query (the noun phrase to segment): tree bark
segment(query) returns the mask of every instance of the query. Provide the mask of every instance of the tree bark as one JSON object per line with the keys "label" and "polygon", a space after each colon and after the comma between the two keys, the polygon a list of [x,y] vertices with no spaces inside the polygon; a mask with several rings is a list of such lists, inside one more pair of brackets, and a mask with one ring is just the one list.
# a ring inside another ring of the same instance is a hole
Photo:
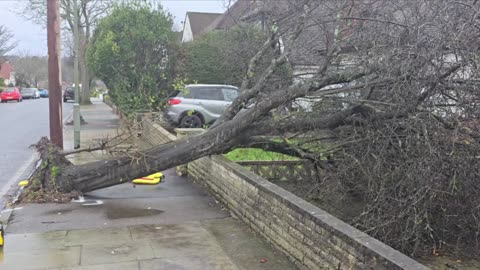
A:
{"label": "tree bark", "polygon": [[82,105],[88,105],[92,104],[90,100],[90,85],[91,81],[90,78],[90,74],[88,66],[86,62],[86,55],[87,45],[88,47],[87,41],[84,35],[81,35],[79,62],[79,66],[81,82],[82,86],[81,90],[80,103]]}
{"label": "tree bark", "polygon": [[[227,151],[233,147],[233,143],[229,141],[229,129],[223,128],[212,132],[208,132],[194,137],[186,138],[167,144],[156,146],[148,150],[137,153],[135,156],[128,156],[90,163],[82,165],[68,166],[63,169],[57,181],[61,191],[68,192],[75,190],[86,192],[128,182],[136,178],[144,176],[148,174],[174,167],[207,155],[221,153]],[[241,129],[230,125],[234,130],[232,132],[238,133]]]}
{"label": "tree bark", "polygon": [[87,6],[87,1],[81,1],[81,14],[83,15],[85,22],[85,32],[83,36],[82,35],[80,64],[82,67],[82,95],[80,100],[82,105],[86,105],[91,104],[90,97],[91,74],[89,68],[87,64],[86,55],[88,46],[90,41],[91,31],[91,23],[89,14]]}

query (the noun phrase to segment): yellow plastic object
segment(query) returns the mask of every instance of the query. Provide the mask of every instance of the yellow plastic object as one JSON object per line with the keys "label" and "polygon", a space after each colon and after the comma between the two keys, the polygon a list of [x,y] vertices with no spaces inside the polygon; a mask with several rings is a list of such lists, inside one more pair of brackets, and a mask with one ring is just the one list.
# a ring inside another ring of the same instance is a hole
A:
{"label": "yellow plastic object", "polygon": [[22,180],[24,181],[20,181],[18,185],[22,187],[24,187],[28,185],[29,184],[29,180]]}
{"label": "yellow plastic object", "polygon": [[4,243],[4,231],[3,226],[4,225],[0,224],[0,247],[3,247]]}
{"label": "yellow plastic object", "polygon": [[142,185],[156,185],[160,183],[164,178],[164,175],[161,173],[159,172],[148,176],[139,178],[132,181],[133,184]]}

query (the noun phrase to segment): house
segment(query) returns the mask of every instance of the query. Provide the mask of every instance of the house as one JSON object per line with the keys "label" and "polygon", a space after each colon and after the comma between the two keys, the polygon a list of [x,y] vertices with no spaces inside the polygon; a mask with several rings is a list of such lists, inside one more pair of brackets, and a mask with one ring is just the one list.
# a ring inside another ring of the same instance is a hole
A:
{"label": "house", "polygon": [[[263,0],[237,0],[222,14],[217,14],[209,19],[215,18],[207,26],[203,25],[197,24],[197,30],[191,36],[187,33],[192,26],[192,19],[198,20],[198,17],[191,17],[196,13],[188,12],[186,18],[182,42],[191,41],[202,34],[214,31],[225,31],[237,26],[252,25],[257,26],[264,31],[271,30],[267,28],[267,20],[272,18],[279,21],[278,26],[282,35],[280,38],[280,49],[284,50],[284,42],[292,32],[292,25],[296,22],[289,15],[289,10],[292,4],[287,1]],[[309,27],[303,31],[291,51],[291,55],[289,61],[294,70],[294,74],[300,77],[308,77],[308,74],[314,73],[318,66],[319,59],[322,58],[328,45],[333,37],[333,28],[326,30],[318,27]],[[310,8],[320,15],[323,11],[319,5],[312,4]],[[287,20],[280,18],[289,17]],[[204,18],[203,23],[208,22]],[[315,25],[313,22],[308,23]]]}
{"label": "house", "polygon": [[233,27],[244,24],[250,24],[252,23],[260,25],[264,29],[265,25],[266,15],[263,8],[263,1],[255,0],[237,0],[233,5],[229,7],[226,11],[215,19],[205,30],[205,32],[213,31],[218,30],[227,30]]}
{"label": "house", "polygon": [[15,79],[15,74],[13,66],[7,61],[0,65],[0,79],[3,79],[6,86],[7,85],[11,84],[15,85],[16,84]]}
{"label": "house", "polygon": [[182,43],[184,43],[192,41],[203,33],[207,32],[207,27],[215,21],[218,17],[222,15],[221,13],[213,13],[191,12],[187,12],[185,18],[183,31],[182,38]]}

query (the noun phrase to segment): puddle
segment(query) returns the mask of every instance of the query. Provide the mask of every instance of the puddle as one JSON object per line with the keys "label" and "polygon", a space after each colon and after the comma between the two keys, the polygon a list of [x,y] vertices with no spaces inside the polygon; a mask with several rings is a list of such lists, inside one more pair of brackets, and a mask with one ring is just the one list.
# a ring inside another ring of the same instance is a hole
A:
{"label": "puddle", "polygon": [[151,216],[158,215],[164,212],[165,211],[157,209],[137,208],[131,208],[123,206],[110,206],[106,209],[105,210],[105,214],[106,218],[111,220],[127,218],[131,218],[146,217]]}

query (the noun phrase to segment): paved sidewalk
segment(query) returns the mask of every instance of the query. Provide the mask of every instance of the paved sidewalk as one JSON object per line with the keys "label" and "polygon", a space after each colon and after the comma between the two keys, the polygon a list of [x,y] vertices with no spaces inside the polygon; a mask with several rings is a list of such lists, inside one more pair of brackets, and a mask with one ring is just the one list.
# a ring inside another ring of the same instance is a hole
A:
{"label": "paved sidewalk", "polygon": [[[124,270],[131,269],[163,269],[167,270],[184,269],[204,270],[213,269],[243,269],[247,270],[264,269],[296,269],[284,256],[254,234],[242,223],[230,217],[228,212],[201,188],[186,178],[176,176],[172,169],[165,172],[166,182],[156,186],[138,186],[134,188],[131,184],[119,185],[85,194],[84,200],[63,204],[25,204],[16,206],[7,229],[3,253],[0,252],[0,269],[12,270],[33,269],[81,269],[85,270],[102,269]],[[94,105],[82,108],[82,115],[89,124],[82,126],[82,141],[93,141],[103,137],[116,135],[118,127],[121,123],[106,105],[94,99]],[[72,159],[76,164],[101,159],[105,153],[81,153]],[[72,125],[65,128],[65,145],[67,149],[72,147]]]}
{"label": "paved sidewalk", "polygon": [[155,269],[176,270],[181,269],[204,270],[212,269],[219,270],[260,269],[296,269],[278,254],[272,251],[268,245],[253,237],[249,231],[242,224],[230,218],[217,220],[199,221],[176,224],[141,225],[96,229],[74,230],[63,230],[44,233],[22,234],[7,234],[3,259],[0,263],[0,269],[25,270],[50,269],[80,269],[89,270],[98,269],[127,270],[134,269],[151,270]]}
{"label": "paved sidewalk", "polygon": [[[87,124],[81,126],[80,138],[81,142],[80,145],[82,148],[86,148],[90,146],[97,146],[98,141],[103,139],[112,138],[116,136],[122,132],[121,128],[121,122],[118,116],[113,113],[110,107],[109,107],[99,99],[92,98],[93,105],[87,106],[81,106],[81,114],[87,123]],[[91,152],[85,152],[69,157],[73,163],[78,164],[101,159],[105,156],[105,153],[101,151]],[[64,125],[64,150],[73,150],[74,145],[73,136],[73,125]]]}

